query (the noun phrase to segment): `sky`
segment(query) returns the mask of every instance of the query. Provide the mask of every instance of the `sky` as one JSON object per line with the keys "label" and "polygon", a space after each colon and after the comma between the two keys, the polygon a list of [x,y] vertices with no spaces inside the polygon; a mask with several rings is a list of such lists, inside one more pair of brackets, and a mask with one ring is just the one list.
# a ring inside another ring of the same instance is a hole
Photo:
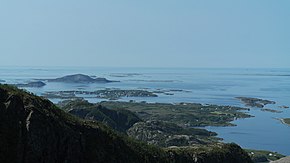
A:
{"label": "sky", "polygon": [[0,66],[83,66],[106,67],[172,67],[227,68],[290,68],[290,0],[148,0],[144,1],[138,0],[29,0],[0,0]]}

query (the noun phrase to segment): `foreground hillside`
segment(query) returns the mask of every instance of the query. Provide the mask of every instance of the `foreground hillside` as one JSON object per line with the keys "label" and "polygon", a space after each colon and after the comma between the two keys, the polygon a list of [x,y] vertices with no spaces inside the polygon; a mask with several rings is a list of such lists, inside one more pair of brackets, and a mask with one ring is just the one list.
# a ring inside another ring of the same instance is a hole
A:
{"label": "foreground hillside", "polygon": [[0,162],[71,162],[69,163],[78,162],[184,162],[207,163],[205,162],[229,163],[233,162],[238,163],[246,163],[251,161],[248,155],[238,146],[234,144],[219,144],[208,146],[201,146],[182,148],[176,148],[164,149],[140,143],[125,136],[120,136],[110,129],[100,123],[82,120],[70,115],[59,109],[49,101],[22,91],[16,88],[5,85],[0,85]]}
{"label": "foreground hillside", "polygon": [[285,157],[275,161],[269,162],[272,163],[289,163],[290,161],[290,156],[286,157]]}

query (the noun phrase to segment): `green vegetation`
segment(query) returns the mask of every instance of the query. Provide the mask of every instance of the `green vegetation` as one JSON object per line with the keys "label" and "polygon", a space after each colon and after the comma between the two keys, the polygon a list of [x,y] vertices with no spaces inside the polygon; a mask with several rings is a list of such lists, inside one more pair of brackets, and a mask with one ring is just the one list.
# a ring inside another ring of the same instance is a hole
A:
{"label": "green vegetation", "polygon": [[204,163],[208,162],[217,163],[246,163],[251,162],[250,157],[237,144],[214,144],[207,146],[200,146],[181,148],[175,148],[163,149],[134,140],[126,136],[118,134],[106,126],[98,122],[79,119],[59,109],[48,100],[38,97],[13,87],[5,85],[0,85],[0,162],[89,162],[129,162],[172,162],[176,163],[181,162]]}
{"label": "green vegetation", "polygon": [[281,158],[285,157],[285,156],[280,154],[276,152],[272,152],[263,150],[259,150],[245,149],[245,150],[249,155],[253,161],[258,163],[265,162],[265,163],[268,162],[280,159]]}
{"label": "green vegetation", "polygon": [[129,128],[127,132],[128,136],[132,137],[138,140],[139,140],[162,147],[179,146],[187,146],[199,144],[206,144],[213,143],[217,142],[217,138],[213,137],[217,134],[213,132],[210,132],[204,129],[190,128],[184,128],[172,123],[157,121],[147,121],[145,122],[139,122],[135,124],[130,128]]}
{"label": "green vegetation", "polygon": [[249,110],[247,109],[238,107],[226,106],[210,105],[206,105],[191,103],[168,104],[164,103],[151,103],[119,102],[114,102],[110,101],[108,102],[102,102],[98,104],[106,107],[110,109],[118,108],[119,109],[124,109],[129,110],[133,112],[139,117],[145,121],[150,120],[154,120],[167,122],[174,123],[180,126],[184,127],[207,126],[232,126],[235,124],[229,123],[237,118],[248,118],[252,116],[240,111]]}
{"label": "green vegetation", "polygon": [[216,133],[210,132],[204,129],[190,128],[189,127],[185,128],[169,122],[155,121],[146,120],[145,122],[132,112],[128,110],[122,109],[117,108],[109,109],[99,104],[93,104],[88,102],[84,100],[68,100],[60,103],[57,105],[67,112],[81,118],[85,119],[98,121],[103,123],[119,131],[128,135],[133,138],[152,144],[157,145],[161,147],[176,146],[183,146],[197,144],[205,144],[214,142],[218,139],[212,136],[216,136]]}
{"label": "green vegetation", "polygon": [[242,108],[226,106],[206,105],[187,103],[175,104],[153,103],[117,102],[103,102],[95,104],[88,103],[87,101],[81,100],[75,100],[73,101],[65,101],[59,104],[60,107],[68,112],[81,118],[95,120],[104,123],[113,128],[124,133],[133,138],[162,147],[179,146],[186,146],[198,144],[209,144],[217,142],[219,139],[215,137],[217,133],[210,132],[204,129],[192,128],[198,126],[205,126],[210,125],[219,126],[234,125],[229,122],[237,118],[245,118],[251,116],[239,111],[242,110],[248,110]]}
{"label": "green vegetation", "polygon": [[91,104],[84,100],[75,100],[71,101],[65,101],[59,104],[61,108],[74,115],[84,119],[95,120],[101,122],[138,140],[163,147],[178,146],[187,146],[199,144],[209,144],[217,142],[219,139],[215,137],[216,133],[208,131],[204,129],[194,128],[192,127],[207,125],[217,125],[215,126],[231,125],[230,121],[238,117],[248,117],[250,116],[238,110],[243,110],[245,109],[227,106],[206,105],[185,103],[177,104],[164,104],[158,103],[152,104],[146,103],[124,102],[103,102],[95,104]]}

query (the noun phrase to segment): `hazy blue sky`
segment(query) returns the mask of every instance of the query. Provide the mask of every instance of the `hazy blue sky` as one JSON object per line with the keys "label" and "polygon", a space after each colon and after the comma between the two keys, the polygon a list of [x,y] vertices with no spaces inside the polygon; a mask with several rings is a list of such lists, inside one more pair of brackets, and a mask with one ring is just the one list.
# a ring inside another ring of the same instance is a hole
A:
{"label": "hazy blue sky", "polygon": [[31,0],[0,0],[0,44],[1,66],[11,65],[46,66],[76,66],[153,67],[290,67],[290,0],[143,0]]}

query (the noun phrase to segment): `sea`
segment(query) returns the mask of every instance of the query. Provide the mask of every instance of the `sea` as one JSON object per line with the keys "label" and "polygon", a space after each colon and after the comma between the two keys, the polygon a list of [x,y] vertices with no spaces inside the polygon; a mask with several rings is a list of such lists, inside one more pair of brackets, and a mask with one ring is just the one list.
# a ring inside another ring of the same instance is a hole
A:
{"label": "sea", "polygon": [[[242,102],[234,97],[251,97],[265,99],[275,101],[277,104],[266,105],[265,108],[274,109],[283,113],[277,113],[262,111],[258,108],[251,108],[247,113],[255,117],[235,120],[231,122],[237,125],[233,127],[217,127],[209,126],[204,128],[218,133],[218,137],[223,138],[223,142],[234,142],[244,148],[274,151],[286,155],[290,155],[290,126],[281,123],[280,118],[290,118],[290,109],[278,107],[281,106],[290,106],[290,69],[266,68],[268,69],[250,69],[238,68],[234,69],[212,68],[122,68],[116,67],[112,68],[104,67],[2,67],[0,69],[0,78],[2,84],[20,84],[43,79],[51,79],[74,74],[83,74],[95,77],[101,77],[121,82],[83,84],[57,83],[47,82],[45,86],[40,88],[23,88],[38,95],[51,91],[63,91],[78,90],[91,91],[105,89],[137,89],[151,91],[162,91],[167,93],[159,93],[157,97],[125,97],[118,100],[123,101],[135,100],[136,102],[143,101],[151,103],[159,102],[166,103],[176,103],[183,102],[209,104],[227,105],[243,107],[246,107]],[[83,95],[84,98],[91,102],[98,102],[106,100],[90,96]],[[49,99],[56,104],[62,99]]]}

